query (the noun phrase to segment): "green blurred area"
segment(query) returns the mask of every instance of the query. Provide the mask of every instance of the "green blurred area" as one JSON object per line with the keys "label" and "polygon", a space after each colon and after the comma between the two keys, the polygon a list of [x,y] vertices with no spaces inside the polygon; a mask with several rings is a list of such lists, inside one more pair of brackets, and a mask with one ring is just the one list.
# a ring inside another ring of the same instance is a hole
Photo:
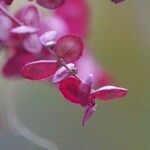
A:
{"label": "green blurred area", "polygon": [[[118,85],[129,89],[129,95],[120,101],[102,102],[98,102],[97,112],[95,116],[91,119],[86,127],[82,127],[80,123],[82,113],[82,109],[69,103],[61,97],[57,90],[53,87],[43,83],[27,81],[28,80],[17,81],[17,85],[14,86],[17,112],[19,118],[23,121],[25,125],[36,133],[51,140],[58,145],[60,150],[150,150],[150,111],[149,107],[150,103],[150,66],[150,26],[150,2],[146,0],[139,0],[135,1],[127,0],[119,5],[115,5],[108,0],[96,1],[89,1],[91,8],[91,29],[90,36],[88,40],[93,54],[99,63],[101,63],[118,81]],[[0,136],[0,150],[41,150],[43,149],[31,143],[22,137],[11,132],[8,127],[2,124]],[[0,112],[2,117],[5,110],[3,103],[5,100],[5,96],[6,90],[10,90],[8,86],[12,81],[1,78],[0,83],[1,84],[0,89]],[[6,121],[4,117],[4,124]]]}

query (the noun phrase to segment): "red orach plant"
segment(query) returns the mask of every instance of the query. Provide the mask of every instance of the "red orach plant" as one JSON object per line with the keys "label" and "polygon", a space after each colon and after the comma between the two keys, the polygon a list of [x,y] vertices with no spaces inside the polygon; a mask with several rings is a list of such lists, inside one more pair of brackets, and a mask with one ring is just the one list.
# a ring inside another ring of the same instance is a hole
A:
{"label": "red orach plant", "polygon": [[[31,80],[43,80],[50,81],[55,84],[58,90],[65,99],[71,103],[79,105],[83,107],[85,111],[82,120],[82,125],[84,126],[92,115],[96,112],[96,100],[107,101],[125,96],[128,92],[127,89],[109,85],[112,80],[110,75],[100,66],[99,67],[90,54],[85,41],[88,34],[89,21],[90,19],[89,14],[89,8],[86,0],[35,0],[41,6],[48,9],[56,9],[51,16],[45,17],[40,14],[35,6],[30,4],[25,6],[17,11],[15,15],[10,15],[8,7],[13,1],[11,0],[0,0],[0,44],[6,51],[8,55],[8,59],[5,64],[2,70],[5,77],[15,77],[20,78],[22,77]],[[124,0],[112,0],[113,2],[118,3]],[[97,86],[101,85],[102,87],[95,89],[95,85]],[[88,70],[86,69],[85,65],[88,65]]]}

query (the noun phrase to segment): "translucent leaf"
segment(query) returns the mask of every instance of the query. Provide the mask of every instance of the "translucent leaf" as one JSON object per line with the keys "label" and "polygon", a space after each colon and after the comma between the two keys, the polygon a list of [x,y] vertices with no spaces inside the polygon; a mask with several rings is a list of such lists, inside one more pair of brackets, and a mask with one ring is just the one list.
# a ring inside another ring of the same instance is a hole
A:
{"label": "translucent leaf", "polygon": [[56,53],[61,57],[68,62],[71,62],[76,60],[80,58],[83,52],[83,47],[84,49],[83,43],[80,37],[76,35],[66,35],[62,37],[57,41],[56,49]]}

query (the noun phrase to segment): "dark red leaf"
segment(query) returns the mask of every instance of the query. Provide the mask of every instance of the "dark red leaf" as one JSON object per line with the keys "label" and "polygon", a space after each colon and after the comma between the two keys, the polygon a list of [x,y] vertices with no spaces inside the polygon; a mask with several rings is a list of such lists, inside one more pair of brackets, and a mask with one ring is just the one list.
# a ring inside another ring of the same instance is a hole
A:
{"label": "dark red leaf", "polygon": [[45,79],[50,77],[57,71],[58,67],[57,61],[53,60],[39,60],[41,61],[36,61],[26,64],[23,68],[21,73],[24,78],[32,80],[40,80]]}
{"label": "dark red leaf", "polygon": [[61,57],[68,62],[71,62],[76,60],[80,58],[83,52],[83,50],[84,46],[82,41],[80,37],[76,35],[66,35],[62,37],[57,41],[56,49],[56,53]]}
{"label": "dark red leaf", "polygon": [[78,90],[81,83],[81,81],[73,77],[68,77],[67,79],[63,80],[59,83],[59,89],[64,97],[70,101],[77,104],[80,104],[80,99],[78,97]]}
{"label": "dark red leaf", "polygon": [[89,104],[89,100],[90,96],[91,88],[88,83],[82,82],[78,79],[74,77],[67,77],[66,79],[62,80],[59,84],[59,89],[64,97],[70,101],[77,104],[81,104],[83,106],[87,106]]}

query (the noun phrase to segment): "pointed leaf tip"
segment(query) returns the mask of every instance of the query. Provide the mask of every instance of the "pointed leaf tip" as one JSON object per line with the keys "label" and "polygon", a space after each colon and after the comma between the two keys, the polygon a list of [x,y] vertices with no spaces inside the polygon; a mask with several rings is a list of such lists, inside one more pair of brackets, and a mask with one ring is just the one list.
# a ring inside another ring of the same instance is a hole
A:
{"label": "pointed leaf tip", "polygon": [[96,105],[92,106],[88,106],[85,110],[82,120],[82,125],[85,126],[90,118],[95,114],[96,110]]}

